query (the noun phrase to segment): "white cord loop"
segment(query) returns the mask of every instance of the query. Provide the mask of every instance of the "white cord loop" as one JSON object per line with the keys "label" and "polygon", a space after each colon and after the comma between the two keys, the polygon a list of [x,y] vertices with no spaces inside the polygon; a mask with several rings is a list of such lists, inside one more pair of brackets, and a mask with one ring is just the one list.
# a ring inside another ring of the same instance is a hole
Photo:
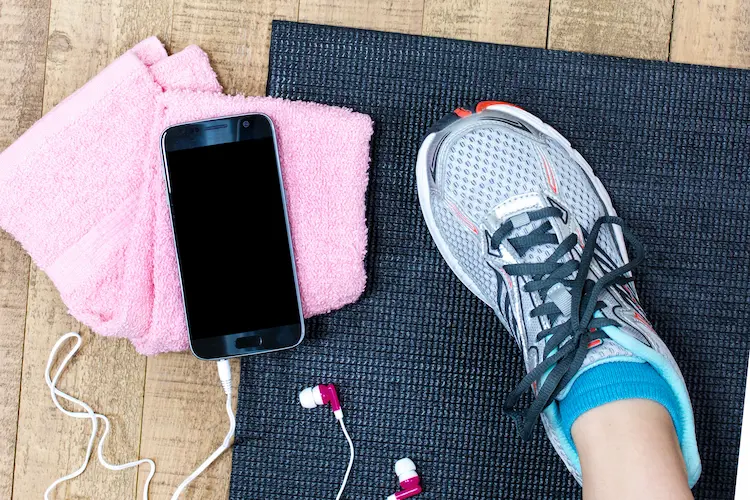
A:
{"label": "white cord loop", "polygon": [[[150,471],[144,485],[143,498],[147,500],[149,485],[155,473],[155,463],[149,459],[142,459],[120,465],[108,463],[103,456],[103,446],[110,429],[109,419],[104,415],[95,413],[89,405],[78,399],[59,390],[56,386],[61,375],[69,362],[79,349],[82,342],[80,335],[75,332],[70,332],[60,338],[51,351],[45,371],[45,380],[50,392],[54,404],[62,412],[71,417],[81,419],[90,419],[92,423],[92,429],[83,463],[78,469],[54,481],[46,490],[44,496],[45,500],[49,500],[49,495],[59,484],[79,476],[85,471],[89,462],[98,430],[98,420],[101,419],[104,423],[104,431],[97,448],[98,461],[108,470],[118,471],[138,466],[145,463],[149,465]],[[76,338],[75,344],[60,364],[54,376],[50,377],[51,369],[61,345],[71,338]],[[64,409],[57,397],[62,398],[82,408],[84,412],[77,412]]]}
{"label": "white cord loop", "polygon": [[[45,380],[50,392],[54,404],[62,412],[71,417],[81,419],[90,419],[92,423],[92,429],[83,463],[78,469],[54,481],[46,490],[44,496],[45,500],[50,500],[49,495],[59,484],[79,476],[85,471],[90,460],[98,429],[98,420],[102,420],[104,424],[104,432],[98,444],[97,451],[99,462],[109,470],[118,471],[138,466],[142,464],[149,464],[150,470],[144,485],[143,494],[143,499],[148,500],[148,491],[150,483],[155,473],[155,463],[150,459],[142,459],[123,464],[111,464],[103,458],[103,447],[110,429],[109,419],[104,415],[96,413],[88,404],[58,389],[57,384],[60,377],[67,365],[80,348],[82,343],[80,335],[75,332],[69,332],[60,338],[51,350],[45,372]],[[218,364],[219,375],[222,387],[227,396],[226,409],[229,419],[229,431],[220,447],[215,451],[189,476],[182,482],[172,496],[172,500],[176,500],[189,484],[209,466],[226,450],[230,447],[235,429],[235,417],[232,406],[232,398],[231,369],[228,360],[220,360]],[[53,377],[50,376],[53,364],[62,345],[70,338],[76,338],[74,346],[63,359]],[[64,408],[59,401],[58,396],[82,408],[82,412],[71,411]]]}

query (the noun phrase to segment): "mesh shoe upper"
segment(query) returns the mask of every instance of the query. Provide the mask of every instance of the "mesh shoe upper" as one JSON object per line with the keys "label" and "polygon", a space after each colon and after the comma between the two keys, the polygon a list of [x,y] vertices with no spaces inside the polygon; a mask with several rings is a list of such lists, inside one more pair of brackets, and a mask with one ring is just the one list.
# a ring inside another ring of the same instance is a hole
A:
{"label": "mesh shoe upper", "polygon": [[[529,130],[526,126],[495,111],[486,111],[460,121],[443,139],[433,159],[431,172],[435,196],[431,197],[433,214],[440,230],[464,271],[475,285],[469,287],[500,316],[506,327],[514,334],[525,330],[525,339],[517,338],[519,344],[526,345],[527,339],[534,338],[544,326],[544,320],[523,322],[520,326],[515,325],[513,296],[508,294],[509,284],[522,286],[526,280],[507,277],[499,282],[498,274],[502,275],[503,259],[495,259],[487,250],[486,235],[496,230],[497,222],[493,223],[487,219],[498,206],[506,207],[510,215],[517,206],[525,209],[526,205],[514,205],[513,201],[531,193],[540,195],[540,207],[555,204],[564,208],[581,229],[588,232],[598,218],[608,214],[603,201],[592,183],[580,166],[558,143],[543,135]],[[598,243],[616,268],[624,264],[614,237],[608,228],[598,237]],[[530,249],[522,259],[528,262],[541,262],[554,251],[555,245],[542,245]],[[531,294],[521,294],[520,311],[529,311],[538,305],[541,299]],[[533,225],[518,229],[516,236],[533,230]]]}

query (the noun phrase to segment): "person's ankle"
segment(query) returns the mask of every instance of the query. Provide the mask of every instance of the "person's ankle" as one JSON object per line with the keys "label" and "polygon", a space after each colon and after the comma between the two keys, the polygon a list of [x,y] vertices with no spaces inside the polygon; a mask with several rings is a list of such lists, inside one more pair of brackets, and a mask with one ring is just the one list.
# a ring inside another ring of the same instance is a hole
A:
{"label": "person's ankle", "polygon": [[651,400],[639,399],[628,399],[608,403],[586,412],[575,421],[572,428],[572,436],[579,453],[582,469],[585,500],[618,499],[627,500],[660,499],[685,500],[694,498],[688,486],[686,469],[672,420],[664,406]]}

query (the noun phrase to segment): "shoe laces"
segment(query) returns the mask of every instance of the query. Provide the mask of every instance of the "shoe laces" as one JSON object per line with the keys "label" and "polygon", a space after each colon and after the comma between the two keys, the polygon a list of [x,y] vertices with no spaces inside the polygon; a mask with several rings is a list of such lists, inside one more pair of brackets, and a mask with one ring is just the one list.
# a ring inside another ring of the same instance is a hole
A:
{"label": "shoe laces", "polygon": [[[490,247],[496,251],[506,239],[522,258],[532,248],[542,245],[558,245],[543,262],[532,263],[508,264],[502,267],[509,275],[529,278],[521,290],[527,293],[538,293],[543,302],[528,313],[531,318],[546,317],[550,326],[538,333],[536,341],[546,340],[541,362],[528,373],[507,397],[502,411],[513,418],[522,439],[529,440],[540,416],[574,377],[582,365],[592,341],[606,338],[603,328],[607,326],[619,326],[618,322],[596,313],[607,305],[597,298],[609,287],[626,284],[633,280],[631,272],[644,259],[644,247],[620,217],[603,216],[596,220],[589,234],[583,231],[583,249],[578,259],[573,251],[579,240],[575,234],[568,235],[560,243],[550,221],[551,217],[563,219],[563,211],[556,207],[546,207],[523,214],[520,225],[545,220],[534,229],[523,236],[511,237],[512,232],[519,227],[518,217],[514,217],[502,224],[491,236]],[[631,261],[596,278],[589,272],[594,258],[599,233],[604,225],[620,227],[625,240],[632,248],[634,257]],[[522,396],[530,390],[537,393],[532,403],[525,408],[519,408]]]}

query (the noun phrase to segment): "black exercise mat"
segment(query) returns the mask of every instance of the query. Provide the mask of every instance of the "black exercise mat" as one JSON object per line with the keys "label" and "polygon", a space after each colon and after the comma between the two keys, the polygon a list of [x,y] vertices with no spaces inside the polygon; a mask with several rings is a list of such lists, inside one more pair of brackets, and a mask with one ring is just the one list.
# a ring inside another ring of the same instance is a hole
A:
{"label": "black exercise mat", "polygon": [[451,110],[490,98],[516,102],[560,130],[589,161],[610,192],[617,209],[647,246],[647,261],[637,272],[637,283],[648,314],[682,367],[695,407],[704,472],[695,492],[698,499],[733,498],[748,348],[750,236],[750,72],[643,61],[282,22],[273,25],[268,94],[344,106],[372,115],[375,121],[368,206],[369,242],[367,292],[358,303],[307,322],[308,337],[297,350],[243,359],[231,493],[231,499],[334,499],[347,462],[349,450],[329,409],[304,410],[297,404],[297,392],[307,385],[330,381],[339,387],[349,429],[357,445],[358,455],[346,499],[383,499],[396,490],[393,461],[407,455],[417,463],[426,491],[419,499],[514,499],[579,498],[580,490],[538,428],[533,442],[521,443],[509,419],[501,415],[501,401],[523,375],[518,349],[495,317],[453,275],[431,241],[418,206],[413,172],[420,140],[432,123]]}

